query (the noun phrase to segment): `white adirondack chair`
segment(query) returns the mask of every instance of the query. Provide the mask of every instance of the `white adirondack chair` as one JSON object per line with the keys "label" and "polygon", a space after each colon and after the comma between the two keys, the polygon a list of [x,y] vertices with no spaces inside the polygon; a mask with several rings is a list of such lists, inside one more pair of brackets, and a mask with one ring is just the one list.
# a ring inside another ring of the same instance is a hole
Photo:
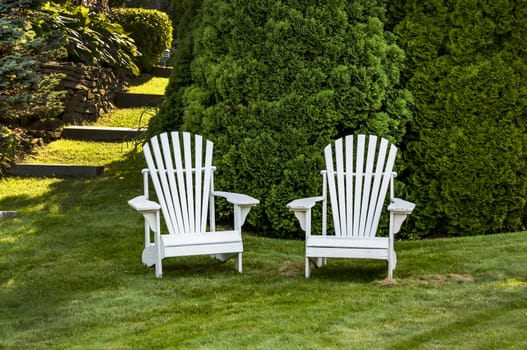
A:
{"label": "white adirondack chair", "polygon": [[[145,216],[145,247],[142,254],[142,262],[148,266],[155,265],[156,277],[162,277],[162,258],[200,255],[211,255],[223,261],[236,256],[236,270],[242,273],[242,256],[243,248],[241,228],[251,208],[260,202],[258,200],[246,195],[214,190],[213,175],[215,168],[212,164],[213,142],[204,139],[199,135],[194,135],[193,140],[190,133],[171,132],[152,137],[142,148],[148,168],[142,170],[144,178],[144,194],[129,200],[129,205]],[[214,197],[222,197],[234,205],[234,229],[229,231],[216,231],[215,222]],[[149,200],[149,178],[151,179],[158,202]],[[162,235],[160,213],[162,213],[168,232]],[[153,230],[153,242],[151,235]]]}
{"label": "white adirondack chair", "polygon": [[[394,197],[393,180],[396,174],[392,171],[398,149],[385,139],[374,136],[359,135],[355,137],[350,135],[339,139],[324,148],[326,170],[321,171],[323,178],[323,191],[321,196],[299,199],[290,202],[287,206],[294,213],[306,235],[305,277],[311,277],[310,259],[318,267],[326,264],[326,258],[355,258],[388,260],[388,278],[391,279],[396,265],[396,254],[394,250],[394,235],[399,231],[402,224],[415,207],[413,203]],[[389,237],[376,237],[381,213],[385,206],[386,194],[389,188],[390,194],[390,202],[387,208],[390,214]],[[322,235],[311,235],[311,210],[317,202],[322,202]],[[335,234],[327,234],[327,212],[328,189]]]}

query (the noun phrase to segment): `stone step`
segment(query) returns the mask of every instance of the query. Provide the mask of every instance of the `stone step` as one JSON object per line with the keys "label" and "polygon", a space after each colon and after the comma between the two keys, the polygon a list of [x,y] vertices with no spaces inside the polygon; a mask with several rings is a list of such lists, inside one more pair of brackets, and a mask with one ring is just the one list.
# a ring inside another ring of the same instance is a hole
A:
{"label": "stone step", "polygon": [[2,220],[10,218],[14,218],[20,216],[20,213],[16,211],[0,211],[0,220]]}
{"label": "stone step", "polygon": [[125,93],[116,93],[115,102],[116,107],[121,108],[126,108],[148,106],[157,106],[162,103],[165,97],[164,95],[154,94],[147,94]]}
{"label": "stone step", "polygon": [[172,67],[164,67],[155,66],[153,69],[152,74],[157,77],[169,78],[171,76],[173,69]]}
{"label": "stone step", "polygon": [[12,165],[7,171],[7,174],[14,176],[27,177],[56,177],[60,178],[65,177],[95,177],[101,175],[104,170],[104,166],[69,165],[59,164],[42,164],[20,163]]}
{"label": "stone step", "polygon": [[138,139],[146,132],[147,128],[137,128],[115,127],[82,126],[66,126],[62,132],[62,138],[76,140],[101,141],[120,141]]}

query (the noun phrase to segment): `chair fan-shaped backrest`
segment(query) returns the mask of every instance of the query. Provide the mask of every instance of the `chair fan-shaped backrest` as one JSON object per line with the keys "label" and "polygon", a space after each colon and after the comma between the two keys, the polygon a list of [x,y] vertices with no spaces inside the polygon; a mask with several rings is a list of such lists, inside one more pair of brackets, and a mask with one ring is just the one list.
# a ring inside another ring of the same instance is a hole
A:
{"label": "chair fan-shaped backrest", "polygon": [[149,142],[143,145],[143,151],[158,201],[161,206],[163,216],[170,234],[198,233],[205,232],[206,228],[210,196],[213,186],[213,169],[212,164],[213,142],[204,139],[199,135],[194,135],[193,141],[191,134],[186,132],[171,132],[152,137]]}
{"label": "chair fan-shaped backrest", "polygon": [[371,237],[375,236],[391,179],[397,148],[385,139],[374,136],[359,135],[355,136],[350,135],[339,139],[325,148],[326,174],[335,232],[337,236]]}

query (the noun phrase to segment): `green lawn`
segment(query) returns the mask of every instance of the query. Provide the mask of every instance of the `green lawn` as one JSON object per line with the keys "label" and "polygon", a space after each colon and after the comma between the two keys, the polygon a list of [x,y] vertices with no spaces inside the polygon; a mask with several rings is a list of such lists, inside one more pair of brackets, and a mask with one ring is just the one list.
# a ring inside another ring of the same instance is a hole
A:
{"label": "green lawn", "polygon": [[395,272],[396,284],[384,284],[387,271],[385,262],[332,259],[307,280],[303,277],[303,241],[262,238],[246,232],[244,239],[244,274],[236,274],[233,261],[222,264],[208,257],[173,258],[165,260],[163,279],[156,279],[153,269],[142,266],[143,218],[127,205],[127,200],[141,193],[143,159],[135,146],[127,143],[106,144],[64,141],[54,142],[34,156],[34,160],[52,162],[56,159],[82,160],[107,166],[103,176],[89,179],[38,179],[8,178],[0,180],[0,210],[19,210],[21,217],[0,221],[0,349],[371,349],[527,349],[527,232],[462,238],[396,242],[398,266]]}
{"label": "green lawn", "polygon": [[399,259],[395,285],[383,285],[387,267],[383,262],[369,261],[331,260],[326,267],[316,270],[308,281],[303,276],[303,242],[273,239],[245,235],[244,274],[236,274],[232,261],[222,264],[207,257],[175,258],[166,260],[163,279],[156,279],[152,268],[143,267],[140,260],[142,245],[142,218],[126,205],[126,201],[141,192],[140,161],[120,160],[109,164],[105,176],[95,179],[5,179],[0,182],[0,209],[21,211],[21,217],[0,222],[0,247],[0,348],[17,349],[151,349],[155,348],[214,349],[309,349],[313,348],[336,349],[519,349],[527,347],[527,233],[518,233],[477,237],[396,243]]}
{"label": "green lawn", "polygon": [[147,127],[149,121],[157,112],[157,108],[153,107],[134,107],[130,108],[116,109],[104,115],[95,122],[89,124],[95,126],[116,127],[132,127],[134,128]]}
{"label": "green lawn", "polygon": [[132,93],[158,94],[164,95],[165,89],[169,79],[160,77],[149,77],[147,78],[141,77],[132,82],[129,87],[127,92]]}

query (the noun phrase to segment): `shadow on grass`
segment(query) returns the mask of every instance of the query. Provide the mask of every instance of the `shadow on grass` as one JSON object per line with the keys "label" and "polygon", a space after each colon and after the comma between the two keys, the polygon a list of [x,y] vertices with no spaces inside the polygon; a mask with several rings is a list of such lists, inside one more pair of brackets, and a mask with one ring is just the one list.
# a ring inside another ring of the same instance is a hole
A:
{"label": "shadow on grass", "polygon": [[[141,230],[142,220],[127,204],[127,200],[141,193],[142,180],[140,171],[142,160],[130,154],[125,160],[108,165],[103,176],[89,179],[66,178],[49,181],[36,179],[18,179],[28,188],[23,188],[16,194],[2,198],[0,207],[10,207],[20,211],[21,217],[1,222],[0,249],[0,308],[23,319],[36,321],[40,318],[50,317],[59,306],[72,302],[81,295],[86,296],[101,288],[118,288],[129,274],[140,275],[146,273],[144,268],[139,264],[142,244]],[[48,186],[38,196],[33,195],[31,187]]]}
{"label": "shadow on grass", "polygon": [[[20,180],[23,185],[18,193],[0,199],[0,208],[8,207],[21,212],[20,217],[0,222],[0,308],[4,316],[0,321],[0,340],[7,328],[19,344],[41,338],[48,332],[60,329],[62,339],[68,339],[86,325],[84,317],[75,318],[74,326],[62,324],[56,319],[69,319],[82,308],[85,317],[96,325],[102,305],[92,314],[92,299],[108,302],[137,303],[126,310],[127,317],[134,318],[140,305],[151,303],[158,308],[167,304],[167,299],[175,300],[174,291],[186,297],[191,296],[214,304],[214,294],[228,301],[237,293],[236,301],[242,303],[259,292],[263,297],[258,307],[274,309],[268,303],[286,302],[296,305],[297,301],[311,298],[318,303],[328,293],[338,299],[344,293],[350,301],[366,289],[366,294],[380,293],[370,288],[370,283],[386,279],[387,267],[384,261],[332,259],[324,267],[314,270],[311,278],[306,280],[303,273],[304,241],[288,241],[245,235],[244,275],[235,272],[233,260],[222,263],[206,256],[166,259],[163,264],[164,278],[158,281],[153,268],[145,268],[140,261],[143,242],[143,218],[126,204],[128,200],[142,193],[142,178],[140,170],[144,165],[142,157],[131,151],[127,157],[107,165],[103,177],[87,179],[67,179],[50,181]],[[411,280],[423,274],[483,274],[482,267],[496,274],[493,279],[524,276],[525,234],[510,240],[483,237],[476,239],[444,240],[398,244],[402,248],[394,278],[405,276],[397,288],[404,291],[437,289],[432,285],[422,285]],[[444,330],[438,330],[412,335],[394,348],[420,343]],[[483,313],[454,321],[452,327],[498,312],[491,308]],[[113,325],[120,318],[109,315],[105,320]],[[151,310],[142,305],[142,314],[149,318]],[[524,300],[517,306],[525,307],[525,300],[514,294],[514,300]],[[484,258],[475,254],[486,247]],[[401,308],[409,307],[413,300],[408,299]],[[32,187],[46,186],[40,193]],[[23,333],[29,329],[37,329],[34,334]],[[446,283],[448,291],[457,283]],[[174,302],[176,310],[182,305]],[[112,300],[117,294],[121,300]],[[187,298],[183,303],[193,301]]]}
{"label": "shadow on grass", "polygon": [[150,74],[142,74],[139,76],[135,77],[129,81],[129,85],[132,86],[138,86],[144,84],[153,78],[154,77]]}

